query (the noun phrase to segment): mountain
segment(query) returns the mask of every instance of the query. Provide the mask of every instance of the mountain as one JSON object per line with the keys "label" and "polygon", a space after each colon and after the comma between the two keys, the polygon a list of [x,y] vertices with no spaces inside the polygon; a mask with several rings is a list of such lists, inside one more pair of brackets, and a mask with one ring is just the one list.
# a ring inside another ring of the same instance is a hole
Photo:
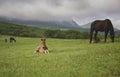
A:
{"label": "mountain", "polygon": [[[82,25],[80,25],[76,22],[78,21],[73,20],[65,21],[42,21],[28,20],[24,20],[14,19],[10,18],[10,19],[4,17],[0,17],[0,20],[7,22],[12,22],[13,23],[25,25],[29,26],[33,26],[41,28],[54,29],[58,29],[67,30],[71,29],[72,30],[85,31],[89,32],[90,31],[90,27],[91,23],[89,23]],[[119,34],[120,30],[115,28],[114,29],[117,34],[118,32]]]}
{"label": "mountain", "polygon": [[0,21],[0,35],[6,35],[13,36],[28,37],[39,37],[44,38],[42,37],[47,38],[56,38],[71,39],[86,38],[90,38],[88,36],[90,35],[88,33],[84,33],[83,31],[83,33],[79,31],[73,30],[60,30],[56,29],[58,30],[47,29],[43,29],[36,27],[22,25],[11,23]]}
{"label": "mountain", "polygon": [[78,30],[82,31],[87,29],[81,27],[74,21],[73,20],[69,21],[40,21],[26,20],[22,20],[14,19],[10,19],[2,17],[1,19],[0,17],[0,20],[8,22],[10,22],[18,24],[22,24],[30,26],[34,26],[42,28],[46,28],[55,29],[62,29],[69,30],[67,29]]}
{"label": "mountain", "polygon": [[81,25],[80,27],[90,29],[91,23],[86,23],[88,24]]}

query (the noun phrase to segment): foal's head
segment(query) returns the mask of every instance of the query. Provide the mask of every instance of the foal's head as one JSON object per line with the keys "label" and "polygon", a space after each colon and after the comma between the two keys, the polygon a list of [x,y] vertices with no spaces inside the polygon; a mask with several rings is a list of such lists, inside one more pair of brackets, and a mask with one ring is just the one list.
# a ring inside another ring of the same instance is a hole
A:
{"label": "foal's head", "polygon": [[42,41],[42,45],[46,45],[46,40],[47,39],[43,38],[40,40]]}
{"label": "foal's head", "polygon": [[95,43],[99,43],[100,42],[100,38],[98,37],[94,38],[96,37],[93,38],[94,42]]}

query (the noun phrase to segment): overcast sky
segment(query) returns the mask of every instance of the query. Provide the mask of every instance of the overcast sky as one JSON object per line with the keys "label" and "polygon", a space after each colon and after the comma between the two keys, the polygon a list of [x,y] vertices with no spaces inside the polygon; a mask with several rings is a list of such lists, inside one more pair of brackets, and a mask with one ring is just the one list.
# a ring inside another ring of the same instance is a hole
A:
{"label": "overcast sky", "polygon": [[36,20],[49,21],[60,20],[58,21],[65,20],[70,20],[74,19],[78,24],[82,25],[93,21],[97,19],[104,19],[108,18],[112,20],[114,26],[120,29],[120,0],[0,0],[0,17],[14,18],[18,19],[27,20]]}

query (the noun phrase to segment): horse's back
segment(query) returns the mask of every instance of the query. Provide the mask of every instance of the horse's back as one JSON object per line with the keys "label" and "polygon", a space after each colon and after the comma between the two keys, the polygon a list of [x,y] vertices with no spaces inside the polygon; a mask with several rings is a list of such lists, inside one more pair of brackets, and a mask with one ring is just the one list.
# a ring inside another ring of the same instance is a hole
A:
{"label": "horse's back", "polygon": [[91,27],[92,28],[95,30],[99,31],[103,31],[107,29],[110,29],[108,28],[112,26],[112,25],[110,20],[108,19],[104,19],[106,20],[94,20],[96,21],[92,22]]}

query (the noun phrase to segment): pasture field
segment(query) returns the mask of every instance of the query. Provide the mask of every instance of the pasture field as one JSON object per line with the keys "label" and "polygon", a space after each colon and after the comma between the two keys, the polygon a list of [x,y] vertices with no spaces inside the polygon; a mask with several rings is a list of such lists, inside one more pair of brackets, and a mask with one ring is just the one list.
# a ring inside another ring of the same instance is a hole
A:
{"label": "pasture field", "polygon": [[120,77],[120,43],[119,39],[116,39],[115,43],[111,43],[109,39],[107,42],[107,43],[102,42],[97,44],[89,44],[89,40],[81,39],[54,39],[48,38],[46,42],[47,42],[47,46],[49,47],[50,54],[36,53],[33,52],[40,43],[40,38],[30,38],[16,37],[17,42],[15,43],[5,43],[3,40],[6,38],[8,38],[8,36],[0,36],[0,77]]}

